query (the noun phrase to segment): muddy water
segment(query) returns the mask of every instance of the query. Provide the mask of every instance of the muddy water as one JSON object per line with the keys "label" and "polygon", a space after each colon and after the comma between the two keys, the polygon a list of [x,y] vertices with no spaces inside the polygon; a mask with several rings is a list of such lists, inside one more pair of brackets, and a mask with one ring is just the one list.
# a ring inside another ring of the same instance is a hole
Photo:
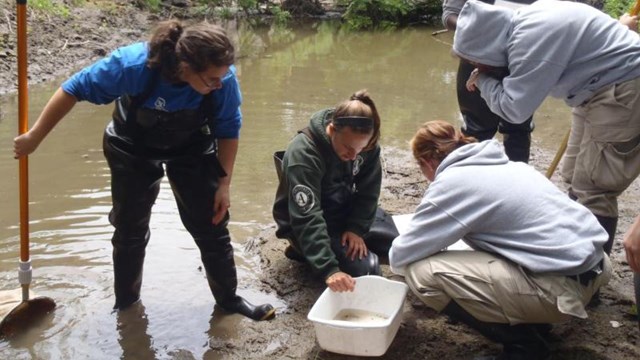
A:
{"label": "muddy water", "polygon": [[[222,317],[215,311],[195,245],[181,225],[169,186],[164,181],[152,218],[152,238],[148,247],[141,305],[120,314],[112,312],[111,228],[106,217],[110,208],[109,173],[101,151],[101,134],[110,116],[111,106],[90,106],[81,103],[53,132],[30,159],[31,248],[34,270],[33,291],[56,299],[59,308],[42,326],[20,340],[0,342],[0,359],[45,359],[116,358],[139,359],[166,358],[210,358],[209,340],[236,336],[246,320],[236,316]],[[270,209],[276,185],[271,153],[284,147],[297,129],[304,127],[313,112],[336,103],[360,88],[367,88],[376,102],[383,121],[382,145],[404,147],[417,126],[429,119],[444,119],[457,123],[459,119],[454,89],[456,62],[449,54],[451,34],[430,35],[434,29],[423,28],[380,33],[345,33],[327,22],[293,30],[257,31],[241,28],[236,38],[244,55],[237,65],[244,97],[243,111],[245,119],[232,190],[232,233],[239,270],[240,293],[255,302],[269,301],[281,310],[287,307],[274,293],[258,290],[259,259],[250,249],[251,239],[259,230],[271,225]],[[18,228],[17,163],[11,156],[12,139],[17,131],[17,96],[0,98],[0,290],[17,289]],[[546,149],[555,150],[568,126],[568,109],[558,101],[548,101],[538,113],[534,142]],[[58,83],[30,89],[30,118],[34,121],[44,104],[57,87]]]}

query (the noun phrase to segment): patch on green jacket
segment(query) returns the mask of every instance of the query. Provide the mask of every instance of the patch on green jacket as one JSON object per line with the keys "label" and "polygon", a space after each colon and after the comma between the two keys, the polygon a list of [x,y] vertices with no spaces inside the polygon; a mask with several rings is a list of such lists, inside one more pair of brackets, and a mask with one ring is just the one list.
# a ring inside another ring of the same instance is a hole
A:
{"label": "patch on green jacket", "polygon": [[293,198],[300,209],[301,213],[306,213],[314,206],[315,202],[314,195],[311,189],[304,185],[295,185],[292,191]]}

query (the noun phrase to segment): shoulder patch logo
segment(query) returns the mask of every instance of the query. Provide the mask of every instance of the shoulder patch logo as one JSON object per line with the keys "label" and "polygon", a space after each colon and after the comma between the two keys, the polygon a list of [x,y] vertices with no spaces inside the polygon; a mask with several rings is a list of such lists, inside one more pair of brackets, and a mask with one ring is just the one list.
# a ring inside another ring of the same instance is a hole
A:
{"label": "shoulder patch logo", "polygon": [[353,167],[352,171],[354,177],[356,175],[359,173],[362,163],[363,165],[364,160],[362,156],[360,155],[359,154],[353,162]]}
{"label": "shoulder patch logo", "polygon": [[312,191],[308,186],[302,185],[296,185],[292,190],[292,195],[295,202],[299,208],[302,213],[306,213],[314,206],[315,202],[314,195]]}
{"label": "shoulder patch logo", "polygon": [[166,111],[165,108],[166,102],[164,98],[160,97],[158,97],[154,103],[155,109],[158,110]]}

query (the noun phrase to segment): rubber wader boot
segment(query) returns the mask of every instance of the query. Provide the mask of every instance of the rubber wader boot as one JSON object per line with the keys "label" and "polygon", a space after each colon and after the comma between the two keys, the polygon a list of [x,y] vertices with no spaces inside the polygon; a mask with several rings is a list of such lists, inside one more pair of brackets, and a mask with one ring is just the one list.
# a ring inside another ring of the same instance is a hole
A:
{"label": "rubber wader boot", "polygon": [[[117,242],[113,242],[113,251],[112,255],[113,259],[114,273],[115,302],[114,309],[123,310],[139,300],[141,289],[143,270],[143,266],[145,255],[145,249],[151,233],[147,232],[142,242],[133,246],[123,246]],[[118,238],[117,230],[113,237]]]}
{"label": "rubber wader boot", "polygon": [[530,155],[531,133],[527,132],[519,132],[521,133],[503,134],[503,144],[507,155],[510,161],[528,163]]}
{"label": "rubber wader boot", "polygon": [[233,256],[233,249],[229,243],[227,243],[224,250],[219,252],[201,252],[203,264],[205,269],[210,288],[218,306],[230,313],[238,313],[252,319],[257,321],[274,319],[275,315],[275,309],[270,304],[254,305],[236,294],[237,284],[237,274]]}
{"label": "rubber wader boot", "polygon": [[288,259],[303,263],[306,262],[306,258],[302,255],[301,251],[293,244],[293,241],[289,240],[289,245],[285,248],[284,253],[285,257],[289,258]]}
{"label": "rubber wader boot", "polygon": [[[600,224],[606,231],[608,235],[608,239],[603,248],[606,254],[610,255],[613,245],[615,237],[617,225],[618,217],[608,217],[597,215],[595,215],[597,219]],[[601,302],[600,293],[600,288],[594,293],[587,306],[592,307],[598,306]]]}
{"label": "rubber wader boot", "polygon": [[605,229],[608,234],[608,240],[604,246],[604,250],[607,255],[610,255],[613,245],[615,237],[618,219],[618,217],[608,217],[596,215],[596,217],[601,226]]}
{"label": "rubber wader boot", "polygon": [[399,236],[399,233],[392,216],[387,213],[382,208],[378,207],[375,216],[374,221],[369,230],[363,237],[363,239],[368,249],[378,255],[380,264],[381,263],[389,265],[388,258],[388,254],[394,239]]}
{"label": "rubber wader boot", "polygon": [[473,358],[477,360],[504,359],[517,360],[544,360],[550,358],[550,351],[547,343],[541,336],[537,329],[541,324],[522,324],[514,325],[498,323],[491,323],[483,322],[475,318],[454,301],[450,301],[442,312],[452,318],[469,326],[477,331],[490,340],[503,344],[503,352],[497,356],[482,356]]}
{"label": "rubber wader boot", "polygon": [[338,256],[340,270],[348,274],[353,277],[356,277],[368,275],[376,275],[381,276],[382,274],[378,256],[371,251],[368,251],[367,255],[361,259],[352,260],[346,256],[346,252]]}
{"label": "rubber wader boot", "polygon": [[346,273],[353,277],[356,277],[368,275],[380,275],[382,274],[378,256],[372,251],[368,251],[366,256],[361,259],[357,257],[351,261],[351,257],[347,256],[348,246],[342,246],[339,234],[331,236],[331,248],[338,261],[338,265],[341,271]]}

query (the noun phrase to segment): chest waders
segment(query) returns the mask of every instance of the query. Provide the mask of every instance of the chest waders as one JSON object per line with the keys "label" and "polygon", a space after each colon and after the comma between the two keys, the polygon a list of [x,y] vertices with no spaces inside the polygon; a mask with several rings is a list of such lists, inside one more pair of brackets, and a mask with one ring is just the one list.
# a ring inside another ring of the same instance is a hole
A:
{"label": "chest waders", "polygon": [[[491,111],[486,102],[481,96],[479,91],[473,91],[471,92],[466,89],[466,82],[475,67],[464,60],[460,60],[456,79],[457,97],[459,106],[463,119],[463,126],[461,130],[465,135],[474,137],[480,141],[488,140],[493,138],[497,131],[503,135],[503,144],[509,160],[528,163],[530,155],[531,132],[534,130],[533,117],[531,117],[521,124],[512,124]],[[498,78],[505,77],[502,73]]]}
{"label": "chest waders", "polygon": [[[353,173],[353,161],[343,162],[340,167],[331,167],[327,165],[327,171],[322,177],[321,206],[329,237],[331,241],[331,248],[339,264],[340,270],[354,277],[370,274],[375,275],[381,275],[378,254],[386,259],[392,240],[399,234],[391,218],[379,207],[376,212],[376,218],[368,233],[362,236],[369,251],[367,256],[362,259],[351,260],[346,254],[347,247],[341,245],[341,237],[347,226],[347,220],[352,210],[353,197],[356,190],[355,177]],[[294,260],[304,260],[298,242],[293,233],[289,222],[288,201],[289,196],[286,192],[285,180],[282,171],[282,160],[285,152],[275,152],[274,157],[275,165],[280,181],[273,210],[274,218],[278,226],[276,237],[289,240],[291,246],[284,252],[287,257]],[[299,131],[307,136],[318,148],[325,162],[333,156],[332,151],[321,139],[317,139],[308,127]]]}
{"label": "chest waders", "polygon": [[199,249],[211,291],[218,305],[228,312],[242,314],[255,320],[263,320],[273,318],[275,314],[273,307],[267,304],[254,306],[236,294],[237,277],[228,228],[229,214],[217,225],[212,225],[214,197],[219,185],[219,178],[227,175],[217,159],[216,144],[212,133],[215,110],[211,94],[205,95],[198,109],[180,111],[169,113],[140,107],[154,89],[160,75],[154,73],[145,91],[136,97],[123,96],[117,100],[112,121],[105,130],[103,141],[103,150],[111,171],[111,186],[113,207],[109,215],[110,223],[116,228],[112,238],[114,267],[115,309],[124,309],[140,299],[145,249],[150,237],[149,223],[152,206],[156,200],[165,170],[175,197],[182,222],[195,241]]}

